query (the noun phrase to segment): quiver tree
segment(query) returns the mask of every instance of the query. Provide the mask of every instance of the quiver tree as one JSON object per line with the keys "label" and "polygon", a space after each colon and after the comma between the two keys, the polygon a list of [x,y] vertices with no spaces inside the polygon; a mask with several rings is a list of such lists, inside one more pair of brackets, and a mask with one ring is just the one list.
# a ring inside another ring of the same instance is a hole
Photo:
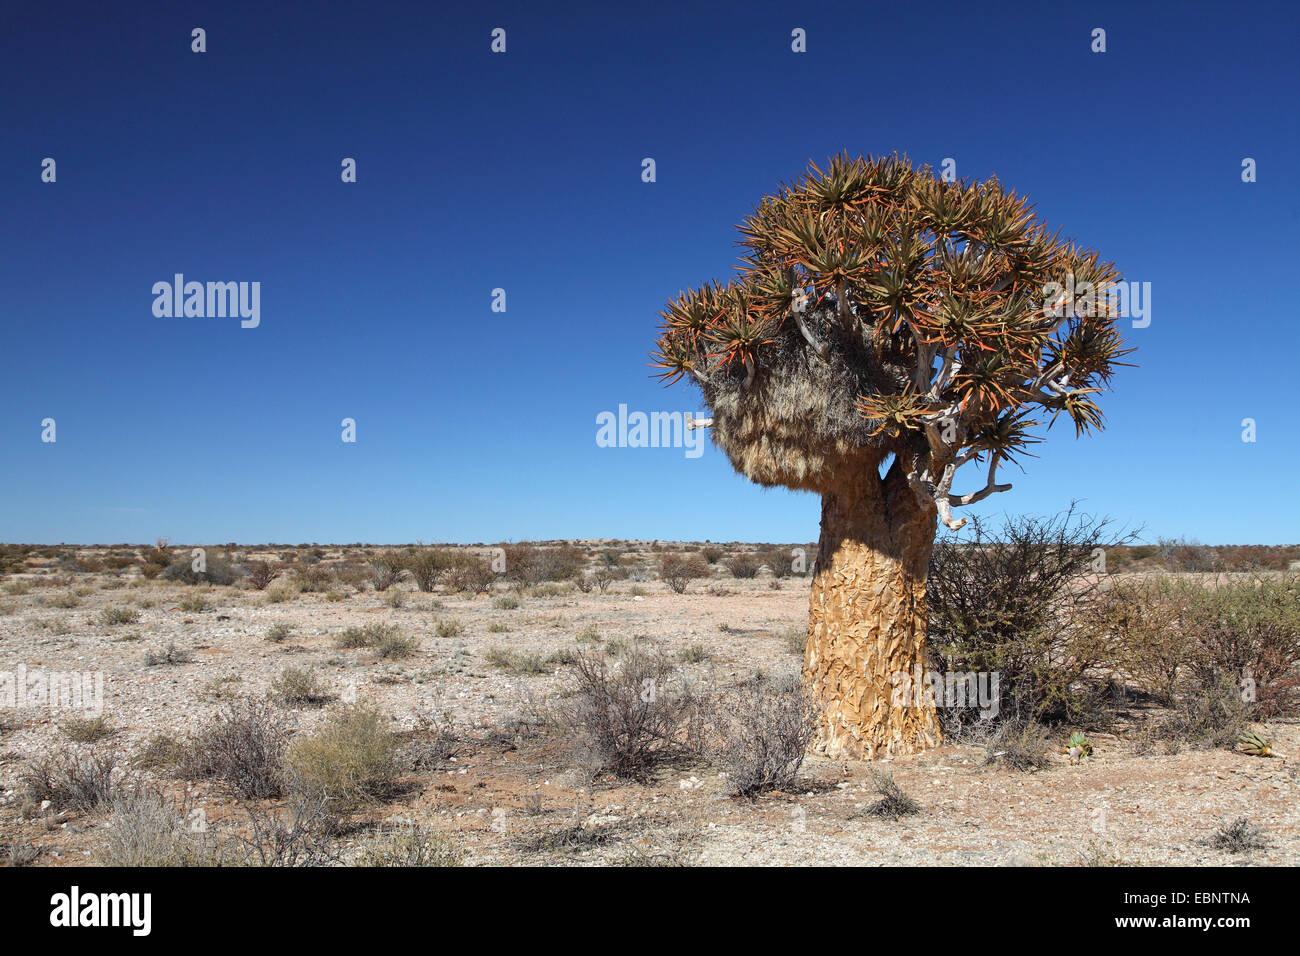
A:
{"label": "quiver tree", "polygon": [[[831,756],[868,756],[919,752],[939,740],[933,700],[894,700],[898,677],[925,669],[926,574],[938,521],[960,529],[954,510],[1008,489],[997,471],[1035,443],[1034,427],[1066,414],[1080,434],[1103,425],[1094,397],[1108,382],[1123,349],[1109,288],[1119,278],[1114,266],[1047,231],[1024,200],[992,180],[981,183],[945,182],[897,157],[866,160],[841,156],[762,200],[740,227],[745,254],[736,278],[684,293],[667,305],[654,359],[667,384],[684,377],[698,384],[713,416],[701,421],[738,471],[759,484],[816,492],[823,502],[804,674],[805,685],[820,707],[818,750]],[[955,489],[958,470],[972,464],[983,482],[964,494]]]}

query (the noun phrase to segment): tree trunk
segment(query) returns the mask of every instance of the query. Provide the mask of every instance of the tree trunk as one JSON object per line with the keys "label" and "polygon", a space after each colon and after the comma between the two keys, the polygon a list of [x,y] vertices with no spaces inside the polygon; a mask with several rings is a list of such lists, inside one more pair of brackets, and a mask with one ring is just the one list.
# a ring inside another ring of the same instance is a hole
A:
{"label": "tree trunk", "polygon": [[894,706],[895,675],[914,675],[925,670],[926,577],[936,529],[935,511],[922,509],[897,462],[885,479],[870,465],[842,477],[823,492],[821,529],[816,571],[811,593],[809,635],[805,656],[804,685],[820,709],[817,751],[828,756],[861,758],[917,753],[937,745],[940,735],[933,701],[917,701],[911,693],[903,706]]}

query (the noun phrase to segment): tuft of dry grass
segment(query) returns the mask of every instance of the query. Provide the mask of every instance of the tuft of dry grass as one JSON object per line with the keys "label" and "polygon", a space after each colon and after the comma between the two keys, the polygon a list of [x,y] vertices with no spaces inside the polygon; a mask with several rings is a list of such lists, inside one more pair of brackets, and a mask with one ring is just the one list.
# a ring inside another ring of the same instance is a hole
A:
{"label": "tuft of dry grass", "polygon": [[67,718],[59,724],[60,731],[71,740],[78,743],[94,743],[108,738],[117,734],[118,730],[105,715],[101,714],[93,717],[85,717],[75,716]]}

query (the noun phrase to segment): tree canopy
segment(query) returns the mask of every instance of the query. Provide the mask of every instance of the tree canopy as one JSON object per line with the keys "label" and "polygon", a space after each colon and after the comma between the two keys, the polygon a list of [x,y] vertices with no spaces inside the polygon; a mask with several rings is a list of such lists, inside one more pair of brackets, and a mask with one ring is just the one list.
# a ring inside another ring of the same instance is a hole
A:
{"label": "tree canopy", "polygon": [[[840,155],[762,200],[739,227],[744,254],[736,277],[682,293],[666,306],[653,362],[667,384],[687,376],[699,385],[711,409],[714,438],[740,472],[760,483],[822,492],[848,470],[879,468],[890,454],[915,494],[951,528],[961,527],[951,510],[1011,487],[998,482],[997,470],[1039,440],[1033,429],[1066,414],[1080,434],[1105,424],[1096,398],[1127,351],[1116,328],[1116,301],[1107,293],[1120,277],[1113,264],[1048,230],[1026,201],[994,180],[949,182],[897,156],[863,159]],[[956,470],[969,462],[988,466],[984,487],[961,495],[951,491]]]}

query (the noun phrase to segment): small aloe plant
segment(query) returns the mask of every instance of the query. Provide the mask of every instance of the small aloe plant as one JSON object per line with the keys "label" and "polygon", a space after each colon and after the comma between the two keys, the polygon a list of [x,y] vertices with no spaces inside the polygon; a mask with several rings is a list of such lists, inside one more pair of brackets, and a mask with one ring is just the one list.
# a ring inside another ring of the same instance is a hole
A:
{"label": "small aloe plant", "polygon": [[1075,761],[1091,756],[1093,749],[1092,743],[1082,731],[1076,731],[1071,734],[1068,743],[1068,748],[1071,759]]}
{"label": "small aloe plant", "polygon": [[1273,748],[1272,741],[1264,737],[1254,730],[1243,733],[1238,742],[1241,752],[1251,756],[1270,757],[1275,755]]}

